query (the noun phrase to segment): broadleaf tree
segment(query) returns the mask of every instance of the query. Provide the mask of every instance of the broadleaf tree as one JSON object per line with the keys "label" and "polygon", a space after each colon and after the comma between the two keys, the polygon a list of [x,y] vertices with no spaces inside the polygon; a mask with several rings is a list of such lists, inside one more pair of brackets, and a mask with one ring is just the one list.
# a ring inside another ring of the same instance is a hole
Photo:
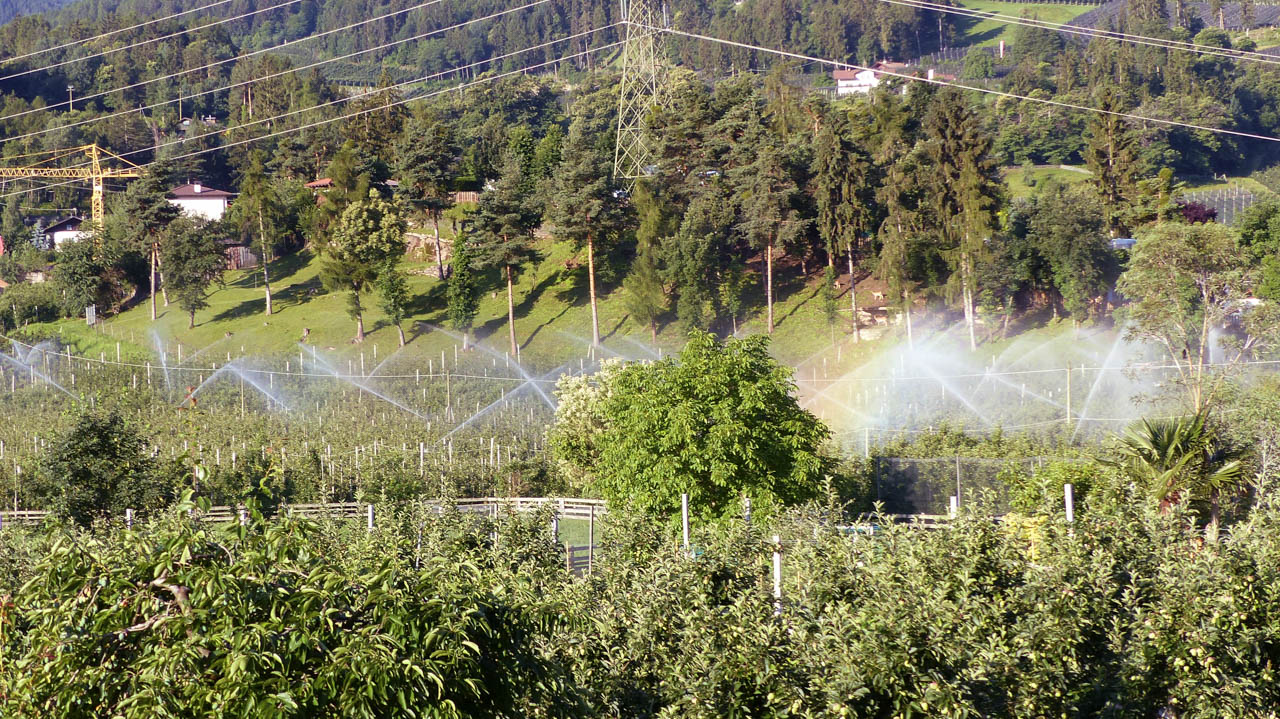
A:
{"label": "broadleaf tree", "polygon": [[370,190],[366,199],[349,204],[321,249],[326,258],[321,269],[322,282],[328,290],[346,292],[348,313],[356,322],[355,342],[362,342],[365,336],[361,295],[369,289],[388,265],[401,259],[405,251],[405,224],[394,205],[382,199],[375,190]]}

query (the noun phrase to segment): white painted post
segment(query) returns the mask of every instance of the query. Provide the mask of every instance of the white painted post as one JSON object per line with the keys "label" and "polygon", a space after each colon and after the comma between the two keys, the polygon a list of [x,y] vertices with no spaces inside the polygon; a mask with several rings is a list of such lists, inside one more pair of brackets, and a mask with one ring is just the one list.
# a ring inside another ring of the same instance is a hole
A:
{"label": "white painted post", "polygon": [[133,511],[134,510],[127,508],[125,514],[126,528],[131,529],[133,525]]}
{"label": "white painted post", "polygon": [[958,512],[958,497],[953,494],[950,498],[949,516],[953,519],[957,516]]}
{"label": "white painted post", "polygon": [[367,507],[367,531],[372,532],[374,528],[374,507],[371,503]]}
{"label": "white painted post", "polygon": [[782,566],[781,543],[779,535],[773,535],[774,550],[772,558],[773,564],[773,574],[774,586],[773,591],[775,602],[775,615],[781,615],[782,609],[782,591],[781,578]]}
{"label": "white painted post", "polygon": [[594,542],[595,506],[590,504],[589,521],[588,550],[588,566],[587,573],[591,574],[593,569],[594,551]]}
{"label": "white painted post", "polygon": [[690,550],[689,515],[689,497],[687,493],[682,493],[681,497],[682,505],[682,519],[683,541],[683,548],[686,553]]}
{"label": "white painted post", "polygon": [[1066,518],[1068,523],[1074,523],[1074,506],[1073,485],[1067,482],[1064,486],[1064,495]]}
{"label": "white painted post", "polygon": [[242,526],[247,524],[247,511],[243,508],[238,510],[239,522]]}
{"label": "white painted post", "polygon": [[751,521],[752,507],[752,503],[750,497],[744,497],[744,516],[745,522],[749,524]]}

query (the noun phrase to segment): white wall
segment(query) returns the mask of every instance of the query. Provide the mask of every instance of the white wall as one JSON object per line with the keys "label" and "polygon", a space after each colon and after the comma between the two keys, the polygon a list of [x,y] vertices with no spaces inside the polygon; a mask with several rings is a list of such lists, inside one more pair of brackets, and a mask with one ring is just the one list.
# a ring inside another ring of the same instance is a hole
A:
{"label": "white wall", "polygon": [[87,232],[83,232],[79,230],[67,230],[52,233],[52,239],[54,243],[55,249],[60,248],[65,242],[74,241],[86,238],[91,235]]}
{"label": "white wall", "polygon": [[225,212],[228,202],[225,198],[195,199],[182,198],[168,200],[173,204],[181,209],[184,213],[194,217],[200,217],[212,221],[220,220]]}

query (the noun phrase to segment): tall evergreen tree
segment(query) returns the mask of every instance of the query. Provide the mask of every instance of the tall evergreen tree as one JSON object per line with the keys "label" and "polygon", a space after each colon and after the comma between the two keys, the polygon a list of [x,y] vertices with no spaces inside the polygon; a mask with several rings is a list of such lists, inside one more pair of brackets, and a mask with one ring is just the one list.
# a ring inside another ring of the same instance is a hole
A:
{"label": "tall evergreen tree", "polygon": [[274,257],[275,248],[283,223],[284,208],[275,188],[268,180],[263,165],[263,153],[254,151],[241,183],[240,192],[228,214],[228,221],[238,229],[242,238],[249,238],[251,249],[261,258],[263,283],[265,298],[265,315],[270,316],[273,312],[273,306],[269,266]]}
{"label": "tall evergreen tree", "polygon": [[400,193],[411,203],[425,212],[433,224],[434,240],[439,277],[444,279],[445,272],[440,234],[440,220],[443,214],[452,204],[452,184],[458,172],[460,153],[451,127],[433,117],[419,116],[411,121],[397,144],[395,153]]}
{"label": "tall evergreen tree", "polygon": [[168,189],[164,171],[153,166],[143,177],[131,183],[121,198],[117,211],[123,218],[128,233],[134,242],[148,254],[150,268],[149,279],[151,320],[157,319],[156,292],[160,255],[159,251],[164,232],[168,225],[180,215],[179,209],[167,200]]}
{"label": "tall evergreen tree", "polygon": [[398,266],[403,253],[388,258],[379,270],[375,284],[379,295],[380,307],[391,323],[396,327],[400,347],[404,346],[406,342],[402,324],[407,313],[410,294],[405,274]]}
{"label": "tall evergreen tree", "polygon": [[519,158],[513,153],[507,153],[504,159],[500,176],[493,188],[482,194],[474,221],[474,235],[478,261],[481,266],[500,268],[504,275],[507,287],[508,309],[508,325],[511,356],[518,354],[514,323],[514,280],[523,265],[539,257],[533,246],[533,233],[537,220],[537,214],[531,206],[530,198],[523,190],[525,184]]}
{"label": "tall evergreen tree", "polygon": [[860,341],[856,292],[857,279],[856,266],[861,253],[861,241],[878,212],[875,206],[876,168],[869,155],[850,136],[847,120],[833,116],[817,133],[814,143],[812,182],[817,208],[817,226],[826,246],[828,262],[826,284],[834,305],[835,256],[842,252],[846,255],[850,280],[850,301],[854,342]]}
{"label": "tall evergreen tree", "polygon": [[[1099,191],[1113,237],[1128,231],[1123,220],[1126,205],[1136,197],[1139,167],[1135,137],[1122,116],[1099,113],[1091,117],[1086,127],[1085,136],[1086,145],[1083,153],[1086,165],[1092,174],[1091,180]],[[1106,90],[1098,96],[1097,107],[1107,113],[1121,113],[1125,108],[1115,91]]]}
{"label": "tall evergreen tree", "polygon": [[470,340],[470,334],[474,320],[478,312],[480,292],[474,266],[477,260],[474,244],[466,233],[460,233],[455,237],[449,277],[447,283],[447,311],[450,324],[456,331],[463,333],[463,348],[467,350]]}
{"label": "tall evergreen tree", "polygon": [[976,351],[976,268],[995,224],[1002,186],[997,163],[991,153],[992,138],[982,130],[977,117],[959,91],[949,90],[938,93],[924,122],[926,136],[925,155],[930,161],[928,178],[930,185],[929,197],[940,251],[952,270],[953,285],[958,282],[971,349]]}
{"label": "tall evergreen tree", "polygon": [[599,346],[600,340],[596,283],[596,248],[617,236],[626,221],[625,207],[611,178],[612,158],[600,154],[594,139],[586,131],[585,121],[578,117],[571,125],[564,153],[565,157],[555,174],[548,218],[558,238],[572,242],[576,249],[585,248],[587,255],[588,291],[592,317],[592,347]]}
{"label": "tall evergreen tree", "polygon": [[161,254],[167,282],[172,283],[178,306],[189,315],[188,329],[194,328],[195,313],[208,306],[207,294],[209,286],[220,278],[225,265],[225,257],[220,239],[222,235],[221,229],[218,225],[183,216],[168,225],[161,248]]}
{"label": "tall evergreen tree", "polygon": [[740,213],[737,225],[752,247],[764,253],[768,333],[772,335],[775,325],[774,315],[773,270],[775,248],[784,246],[802,234],[807,223],[794,206],[800,193],[789,162],[789,156],[780,138],[763,125],[758,115],[748,115],[745,128],[736,144],[737,152],[745,156],[742,162],[730,170],[729,178],[733,185]]}

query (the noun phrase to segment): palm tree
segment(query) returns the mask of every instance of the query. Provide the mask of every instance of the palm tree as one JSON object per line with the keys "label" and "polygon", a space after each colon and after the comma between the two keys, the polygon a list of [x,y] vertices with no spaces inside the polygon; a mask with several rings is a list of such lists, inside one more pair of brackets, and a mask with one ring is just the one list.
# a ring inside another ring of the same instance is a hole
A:
{"label": "palm tree", "polygon": [[1210,507],[1211,525],[1216,531],[1220,515],[1220,500],[1224,492],[1237,488],[1244,479],[1245,469],[1243,462],[1244,450],[1222,440],[1208,421],[1207,413],[1202,411],[1194,415],[1170,419],[1145,419],[1127,429],[1118,444],[1120,459],[1108,463],[1123,469],[1135,481],[1148,488],[1163,510],[1184,501],[1207,501]]}

